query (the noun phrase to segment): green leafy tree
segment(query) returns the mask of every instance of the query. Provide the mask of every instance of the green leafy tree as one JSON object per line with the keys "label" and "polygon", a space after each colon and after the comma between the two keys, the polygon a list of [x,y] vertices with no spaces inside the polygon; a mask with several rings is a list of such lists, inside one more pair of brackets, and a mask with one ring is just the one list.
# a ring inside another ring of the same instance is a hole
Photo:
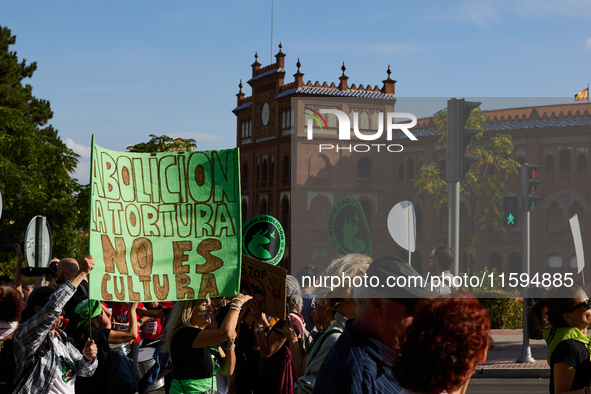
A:
{"label": "green leafy tree", "polygon": [[135,145],[128,146],[126,151],[131,152],[147,153],[158,152],[178,152],[195,151],[197,147],[195,139],[188,139],[178,138],[174,139],[165,135],[159,136],[152,134],[150,134],[151,139],[147,142],[143,142]]}
{"label": "green leafy tree", "polygon": [[[500,205],[502,196],[506,194],[506,186],[509,178],[517,175],[520,164],[513,158],[513,141],[511,135],[501,134],[486,135],[486,114],[478,108],[472,111],[467,123],[467,127],[479,129],[483,131],[472,137],[483,142],[469,146],[467,150],[469,154],[481,156],[480,160],[473,165],[460,185],[461,202],[465,204],[467,209],[467,215],[461,218],[461,228],[459,257],[468,254],[469,272],[473,273],[474,261],[473,257],[479,242],[479,233],[498,231],[501,227],[501,212]],[[417,177],[413,180],[418,193],[426,193],[434,210],[438,210],[442,206],[446,206],[448,202],[448,186],[445,180],[443,171],[434,163],[427,163],[420,169]],[[439,131],[437,135],[436,146],[447,146],[447,109],[436,112],[434,120]]]}
{"label": "green leafy tree", "polygon": [[[81,257],[86,251],[84,237],[79,234],[76,226],[77,214],[75,193],[79,187],[78,182],[70,177],[78,162],[78,155],[68,148],[59,137],[56,130],[48,123],[53,115],[49,101],[38,99],[32,95],[32,86],[23,82],[27,78],[31,78],[37,67],[36,63],[27,64],[26,60],[19,61],[15,51],[10,51],[10,45],[16,44],[16,39],[8,28],[0,26],[0,189],[3,201],[3,211],[0,220],[0,243],[5,244],[23,243],[27,224],[36,215],[46,216],[52,230],[53,240],[53,255],[57,257]],[[14,271],[14,258],[12,254],[0,253],[0,274],[12,275]]]}

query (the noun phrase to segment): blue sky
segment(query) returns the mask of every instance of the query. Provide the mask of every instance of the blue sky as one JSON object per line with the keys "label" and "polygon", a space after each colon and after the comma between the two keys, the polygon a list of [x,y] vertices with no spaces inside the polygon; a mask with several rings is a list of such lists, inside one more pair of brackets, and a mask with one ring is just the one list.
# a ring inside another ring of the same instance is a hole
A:
{"label": "blue sky", "polygon": [[345,61],[350,84],[380,85],[390,64],[398,97],[557,97],[558,102],[572,103],[574,94],[585,88],[590,81],[591,45],[591,2],[575,0],[506,1],[476,0],[401,2],[397,1],[274,1],[273,44],[271,48],[271,0],[157,2],[153,1],[35,1],[5,2],[0,13],[0,25],[8,27],[17,38],[17,44],[11,48],[20,58],[38,62],[38,68],[30,83],[36,96],[50,101],[55,115],[51,122],[68,145],[82,156],[76,176],[81,183],[88,183],[88,160],[92,133],[96,135],[96,143],[106,148],[123,151],[127,145],[147,141],[152,134],[196,139],[200,150],[234,148],[236,123],[233,113],[240,79],[244,81],[246,95],[252,94],[247,83],[256,51],[263,66],[269,64],[281,39],[286,56],[287,82],[292,82],[298,56],[301,61],[304,80],[338,82],[341,64]]}

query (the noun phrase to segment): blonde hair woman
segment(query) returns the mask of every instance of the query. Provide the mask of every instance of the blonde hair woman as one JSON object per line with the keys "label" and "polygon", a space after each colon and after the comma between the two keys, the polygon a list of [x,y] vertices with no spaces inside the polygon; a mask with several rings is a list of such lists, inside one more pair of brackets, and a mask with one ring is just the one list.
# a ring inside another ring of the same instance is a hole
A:
{"label": "blonde hair woman", "polygon": [[[357,305],[353,295],[353,288],[349,286],[340,286],[335,288],[319,287],[315,289],[316,304],[334,311],[335,322],[317,335],[311,346],[311,351],[302,359],[297,359],[297,352],[293,360],[295,371],[304,369],[302,376],[297,379],[294,386],[294,393],[298,394],[305,393],[312,393],[318,372],[324,359],[333,345],[337,341],[344,329],[346,320],[357,316]],[[362,277],[373,260],[366,255],[360,254],[349,254],[333,261],[321,276],[351,277],[351,283],[355,277]],[[287,331],[286,334],[292,347],[297,344],[297,337]]]}
{"label": "blonde hair woman", "polygon": [[[226,375],[232,375],[235,366],[234,341],[236,337],[236,327],[239,313],[245,303],[250,300],[251,296],[239,294],[233,298],[228,313],[218,329],[210,330],[205,330],[212,321],[213,307],[210,298],[184,301],[180,301],[175,304],[166,326],[166,339],[163,350],[169,352],[173,365],[174,379],[171,385],[170,393],[204,393],[210,390],[217,390],[215,375],[218,371]],[[225,341],[227,342],[227,355],[219,348],[211,348]]]}

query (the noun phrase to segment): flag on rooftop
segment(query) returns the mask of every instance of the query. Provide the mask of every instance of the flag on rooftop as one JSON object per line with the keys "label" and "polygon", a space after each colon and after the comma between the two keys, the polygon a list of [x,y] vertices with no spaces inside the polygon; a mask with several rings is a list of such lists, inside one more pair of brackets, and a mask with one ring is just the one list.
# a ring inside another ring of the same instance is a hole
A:
{"label": "flag on rooftop", "polygon": [[587,88],[574,95],[574,101],[589,101],[589,87],[587,87]]}

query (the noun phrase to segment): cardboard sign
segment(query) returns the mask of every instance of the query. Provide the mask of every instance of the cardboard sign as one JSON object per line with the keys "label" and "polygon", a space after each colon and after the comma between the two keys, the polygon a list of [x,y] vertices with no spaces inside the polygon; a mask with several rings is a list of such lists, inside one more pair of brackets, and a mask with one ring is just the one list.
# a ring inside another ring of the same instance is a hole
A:
{"label": "cardboard sign", "polygon": [[283,256],[285,248],[285,233],[281,224],[277,219],[269,215],[261,215],[248,220],[243,226],[243,253],[253,258],[270,264],[277,265],[281,260]]}
{"label": "cardboard sign", "polygon": [[236,295],[239,287],[242,241],[240,221],[239,154],[238,149],[196,152],[134,153],[107,150],[95,145],[93,139],[91,179],[90,236],[90,252],[96,264],[90,276],[90,298],[117,301],[156,301],[177,300]]}
{"label": "cardboard sign", "polygon": [[278,318],[284,318],[286,311],[286,279],[287,273],[285,269],[257,260],[247,256],[243,256],[241,273],[241,293],[251,295],[259,304],[261,309],[268,316],[272,316]]}
{"label": "cardboard sign", "polygon": [[372,251],[371,235],[366,218],[360,203],[354,196],[346,196],[337,201],[333,206],[329,212],[327,220],[327,228],[328,238],[332,247],[339,255],[343,256],[350,253],[358,253],[365,254],[371,257]]}

